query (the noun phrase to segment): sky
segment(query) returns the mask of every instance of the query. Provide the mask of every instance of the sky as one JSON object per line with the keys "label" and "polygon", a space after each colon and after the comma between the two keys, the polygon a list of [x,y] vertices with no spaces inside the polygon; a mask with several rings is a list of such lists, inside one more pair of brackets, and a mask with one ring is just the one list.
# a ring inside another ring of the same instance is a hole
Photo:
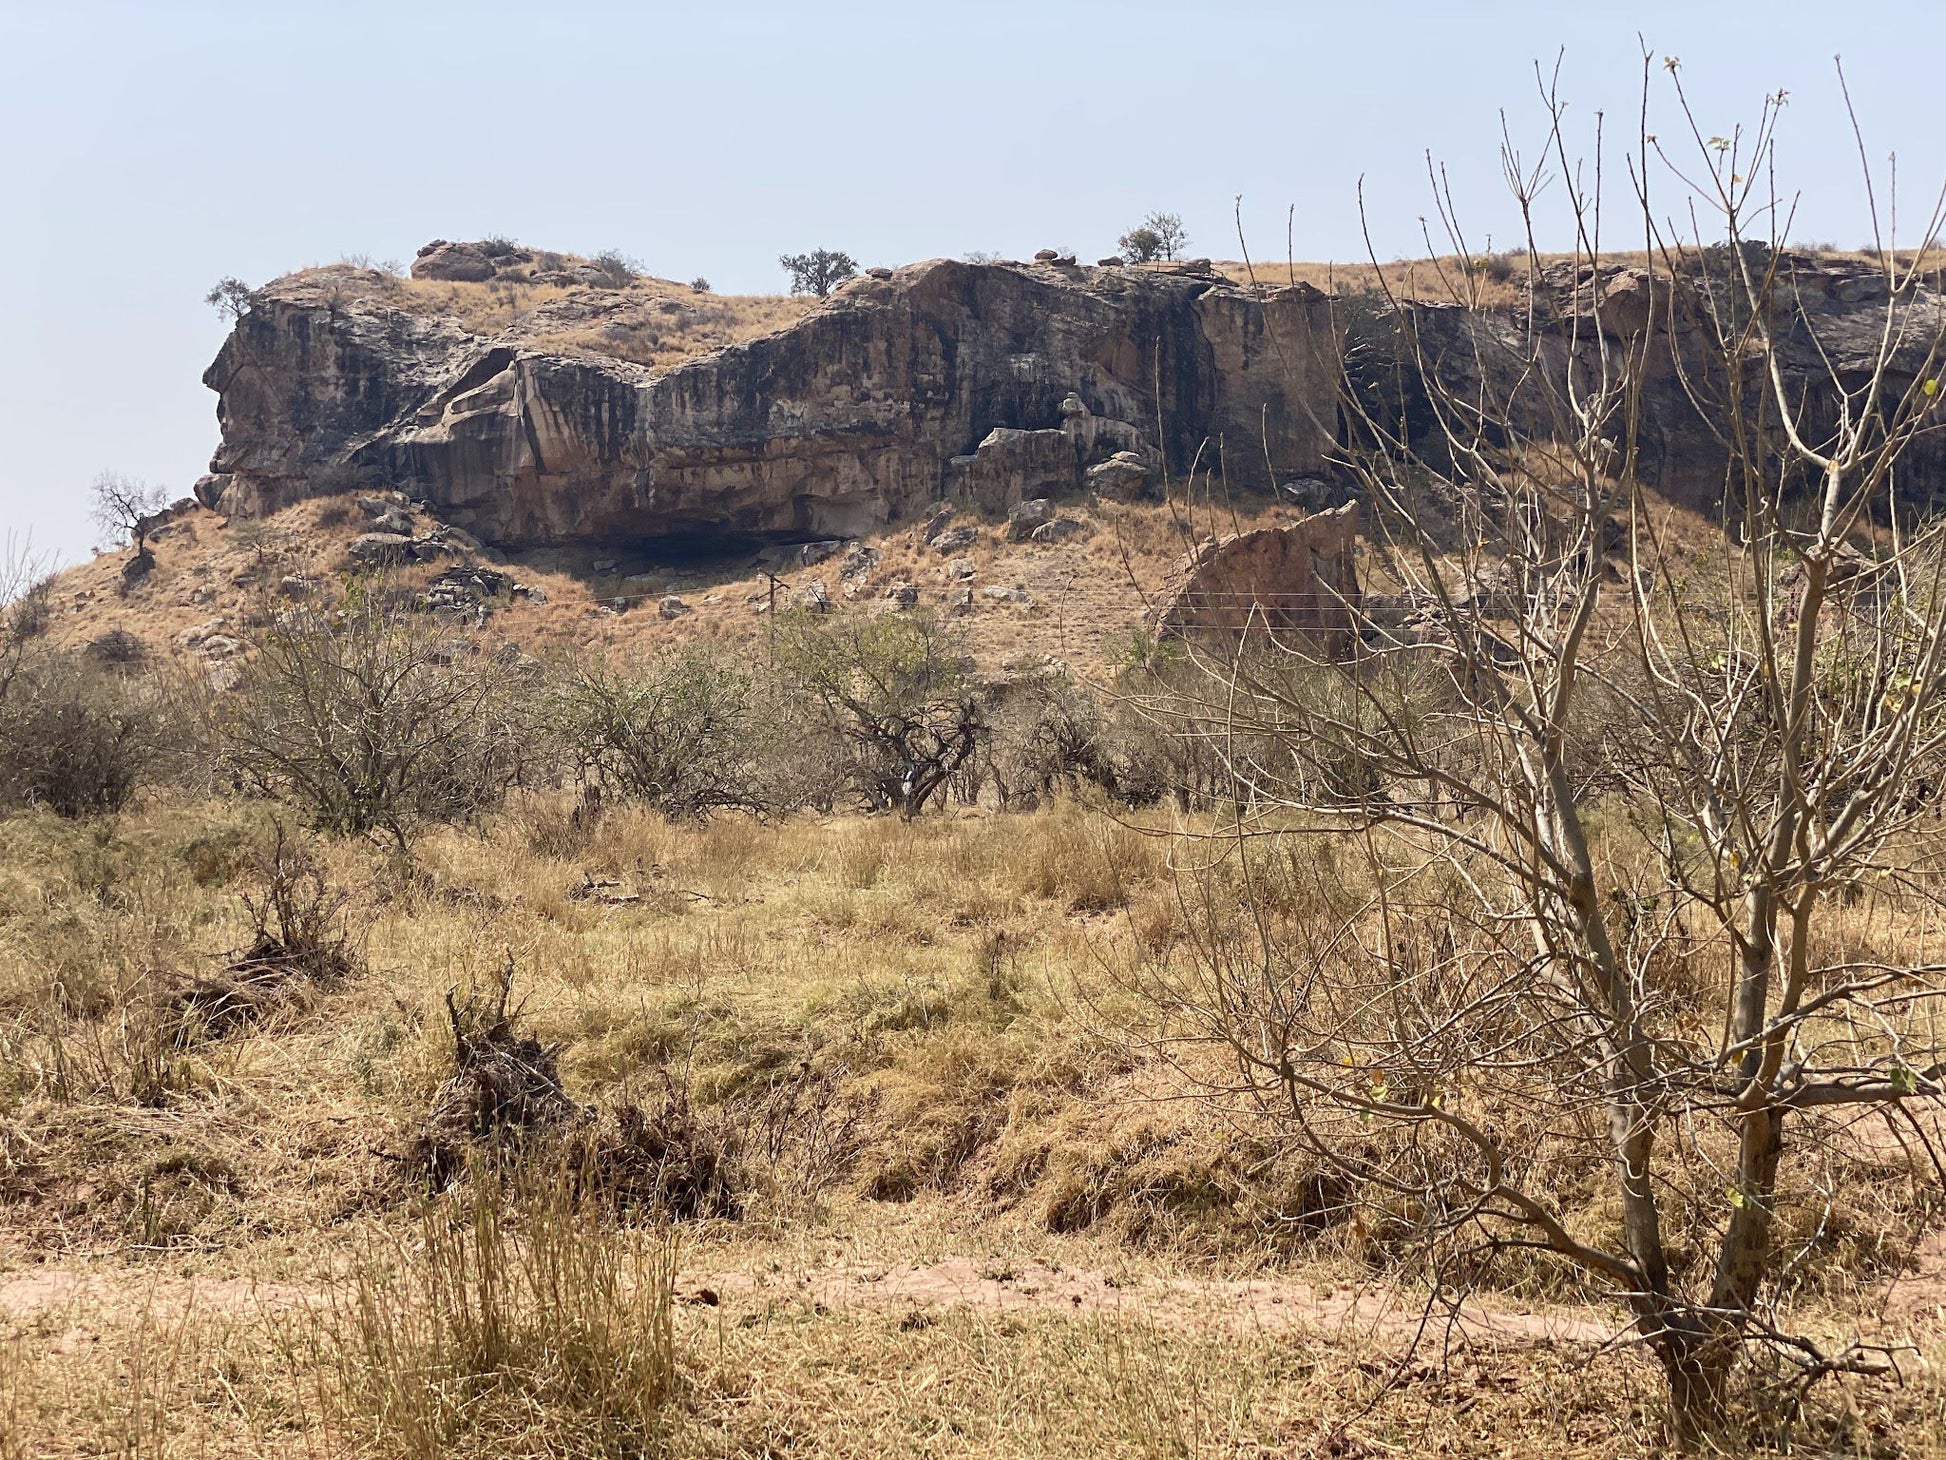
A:
{"label": "sky", "polygon": [[[1533,68],[1557,66],[1578,150],[1588,151],[1598,113],[1611,143],[1635,133],[1645,48],[1652,58],[1656,135],[1678,137],[1661,57],[1677,57],[1705,139],[1754,122],[1768,93],[1789,91],[1779,133],[1779,177],[1798,202],[1791,238],[1856,246],[1870,235],[1858,159],[1833,68],[1840,53],[1874,164],[1897,154],[1903,215],[1916,226],[1946,174],[1938,76],[1946,5],[1835,6],[1788,0],[1640,0],[1634,5],[1200,0],[951,4],[386,0],[0,0],[0,424],[0,537],[70,562],[93,547],[87,487],[108,470],[186,494],[217,442],[213,395],[199,383],[225,328],[202,296],[223,275],[251,282],[352,255],[407,263],[426,240],[501,235],[569,252],[618,248],[664,278],[707,277],[721,293],[782,289],[779,253],[842,247],[867,265],[984,251],[1021,258],[1046,245],[1100,257],[1150,209],[1181,214],[1195,254],[1235,258],[1237,200],[1253,254],[1304,259],[1356,259],[1421,253],[1429,150],[1443,166],[1475,249],[1516,238],[1501,176],[1501,125],[1529,153],[1545,132]],[[1610,162],[1610,207],[1626,201],[1624,175]]]}

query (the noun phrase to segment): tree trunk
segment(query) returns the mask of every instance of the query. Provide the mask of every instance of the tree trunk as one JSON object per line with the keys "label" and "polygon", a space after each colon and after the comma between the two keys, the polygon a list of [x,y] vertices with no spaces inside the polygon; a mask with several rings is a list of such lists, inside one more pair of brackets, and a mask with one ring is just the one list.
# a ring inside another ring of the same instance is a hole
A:
{"label": "tree trunk", "polygon": [[1717,1325],[1691,1315],[1665,1315],[1652,1321],[1660,1326],[1648,1334],[1668,1384],[1672,1422],[1678,1443],[1686,1451],[1699,1449],[1721,1436],[1728,1419],[1728,1384],[1735,1351],[1734,1339],[1714,1330]]}

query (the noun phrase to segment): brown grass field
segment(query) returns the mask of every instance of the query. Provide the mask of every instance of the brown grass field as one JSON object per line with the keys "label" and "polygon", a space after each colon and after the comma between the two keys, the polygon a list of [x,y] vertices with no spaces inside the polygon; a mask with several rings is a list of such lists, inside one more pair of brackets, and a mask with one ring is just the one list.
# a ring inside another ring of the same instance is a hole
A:
{"label": "brown grass field", "polygon": [[[320,843],[330,883],[348,895],[357,971],[226,1037],[171,1048],[153,1039],[156,1000],[245,942],[250,859],[269,836],[265,809],[158,793],[119,821],[77,824],[30,812],[0,825],[0,1455],[1381,1455],[1646,1455],[1663,1448],[1657,1373],[1620,1335],[1620,1309],[1539,1270],[1467,1301],[1461,1326],[1420,1329],[1425,1294],[1356,1223],[1292,1224],[1304,1163],[1269,1131],[1195,1101],[1147,1042],[1153,1016],[1125,975],[1138,951],[1173,948],[1182,914],[1171,869],[1197,857],[1196,823],[1060,804],[1029,814],[677,824],[630,811],[578,828],[564,800],[535,795],[472,829],[432,833],[406,867],[362,843]],[[743,1151],[737,1216],[633,1228],[580,1218],[553,1181],[479,1174],[449,1198],[415,1198],[401,1163],[454,1056],[444,1000],[491,984],[510,958],[518,1026],[554,1052],[570,1098],[595,1109],[681,1096],[700,1127]],[[1798,1318],[1835,1337],[1854,1324],[1916,1344],[1901,1385],[1827,1386],[1796,1437],[1806,1453],[1937,1456],[1946,1408],[1946,1250],[1865,1202],[1846,1256],[1800,1299]],[[1901,936],[1896,916],[1868,906],[1858,916],[1862,942]]]}

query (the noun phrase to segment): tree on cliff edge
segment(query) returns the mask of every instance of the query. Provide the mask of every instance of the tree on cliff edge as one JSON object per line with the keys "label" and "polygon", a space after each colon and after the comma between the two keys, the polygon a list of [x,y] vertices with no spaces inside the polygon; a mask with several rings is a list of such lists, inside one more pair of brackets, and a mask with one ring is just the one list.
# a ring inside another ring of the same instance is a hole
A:
{"label": "tree on cliff edge", "polygon": [[810,293],[820,298],[827,297],[837,284],[858,274],[856,259],[842,251],[818,249],[808,253],[780,256],[780,265],[791,274],[791,293],[796,294]]}

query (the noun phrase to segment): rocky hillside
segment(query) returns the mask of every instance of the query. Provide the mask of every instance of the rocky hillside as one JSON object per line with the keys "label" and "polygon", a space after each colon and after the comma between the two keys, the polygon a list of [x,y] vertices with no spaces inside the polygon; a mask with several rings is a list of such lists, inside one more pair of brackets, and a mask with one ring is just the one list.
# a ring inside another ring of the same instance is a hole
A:
{"label": "rocky hillside", "polygon": [[[311,495],[397,489],[492,546],[518,549],[574,543],[619,547],[685,537],[786,541],[858,536],[952,499],[1001,514],[1020,501],[1087,485],[1120,496],[1223,451],[1228,477],[1240,487],[1318,473],[1334,427],[1338,357],[1328,303],[1309,285],[1253,291],[1198,263],[1145,268],[1089,267],[1050,254],[1031,263],[976,264],[942,260],[867,272],[793,320],[797,305],[738,303],[707,327],[710,296],[634,279],[563,256],[444,242],[427,247],[411,280],[343,266],[291,275],[259,290],[205,378],[218,395],[223,442],[197,496],[229,515],[262,516]],[[634,348],[651,319],[667,320],[661,351]]]}

